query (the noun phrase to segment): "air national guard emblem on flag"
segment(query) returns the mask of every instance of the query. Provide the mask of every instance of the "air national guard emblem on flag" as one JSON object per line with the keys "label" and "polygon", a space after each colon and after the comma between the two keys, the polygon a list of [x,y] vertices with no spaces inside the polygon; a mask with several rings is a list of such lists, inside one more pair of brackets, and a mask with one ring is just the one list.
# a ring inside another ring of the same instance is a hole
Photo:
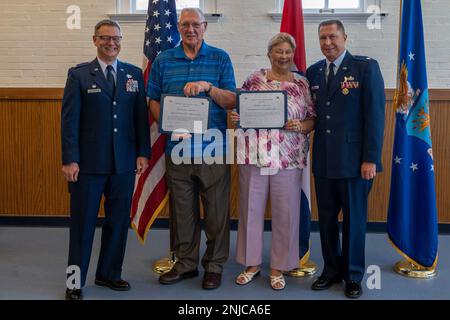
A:
{"label": "air national guard emblem on flag", "polygon": [[396,93],[393,101],[396,112],[396,118],[392,165],[391,185],[387,227],[390,241],[402,256],[410,263],[424,271],[431,271],[435,270],[438,258],[438,231],[436,198],[434,176],[434,167],[430,126],[429,97],[426,68],[424,33],[420,0],[401,1],[401,23],[399,47],[398,74]]}
{"label": "air national guard emblem on flag", "polygon": [[405,62],[403,62],[401,68],[399,80],[399,88],[394,100],[394,104],[397,113],[403,115],[403,121],[405,121],[406,127],[406,132],[408,136],[413,136],[424,141],[429,147],[427,154],[432,155],[431,148],[431,139],[430,124],[429,107],[428,88],[425,88],[421,95],[421,91],[418,87],[415,91],[408,80],[408,70]]}

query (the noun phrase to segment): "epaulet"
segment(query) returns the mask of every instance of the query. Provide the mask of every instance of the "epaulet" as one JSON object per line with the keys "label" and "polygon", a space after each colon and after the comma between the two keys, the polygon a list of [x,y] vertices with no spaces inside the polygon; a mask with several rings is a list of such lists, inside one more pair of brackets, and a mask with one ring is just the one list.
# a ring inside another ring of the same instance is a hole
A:
{"label": "epaulet", "polygon": [[354,55],[353,57],[355,60],[368,62],[372,60],[373,60],[373,59],[367,56],[362,56]]}
{"label": "epaulet", "polygon": [[313,68],[318,67],[323,65],[324,61],[325,60],[321,60],[319,61],[318,61],[309,67],[309,68]]}
{"label": "epaulet", "polygon": [[130,68],[132,69],[139,70],[140,72],[141,68],[137,66],[130,63],[125,62],[121,61],[120,60],[120,64],[128,68]]}
{"label": "epaulet", "polygon": [[72,68],[74,69],[78,69],[89,65],[91,63],[89,62],[85,62],[83,63],[78,64],[74,67]]}

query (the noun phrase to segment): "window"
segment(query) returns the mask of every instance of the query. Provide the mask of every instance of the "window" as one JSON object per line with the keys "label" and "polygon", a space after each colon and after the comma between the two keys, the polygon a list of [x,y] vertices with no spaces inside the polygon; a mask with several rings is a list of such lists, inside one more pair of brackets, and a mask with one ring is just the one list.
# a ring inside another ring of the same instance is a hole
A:
{"label": "window", "polygon": [[[305,13],[332,13],[353,12],[358,13],[364,12],[365,8],[369,3],[374,2],[374,0],[302,0],[302,7]],[[279,12],[281,12],[283,7],[284,0],[277,0],[278,4]]]}
{"label": "window", "polygon": [[[377,13],[382,18],[387,16],[388,12],[381,12],[381,8],[382,0],[302,0],[303,15],[305,23],[317,23],[322,21],[325,19],[339,19],[345,22],[366,23],[368,18]],[[277,12],[268,14],[275,22],[280,22],[285,0],[276,0],[276,4]]]}
{"label": "window", "polygon": [[303,9],[308,10],[320,10],[329,11],[339,9],[355,10],[362,11],[363,5],[362,0],[302,0]]}
{"label": "window", "polygon": [[[145,22],[149,1],[167,1],[165,0],[116,0],[116,13],[107,14],[109,17],[120,22]],[[195,7],[199,8],[204,12],[206,21],[211,22],[217,22],[223,14],[217,12],[217,0],[175,0],[178,13],[184,8],[191,7]]]}
{"label": "window", "polygon": [[[204,8],[204,3],[203,5],[204,0],[176,0],[176,5],[177,11],[178,11],[184,8],[193,7]],[[147,12],[149,0],[132,0],[132,12],[139,13]]]}

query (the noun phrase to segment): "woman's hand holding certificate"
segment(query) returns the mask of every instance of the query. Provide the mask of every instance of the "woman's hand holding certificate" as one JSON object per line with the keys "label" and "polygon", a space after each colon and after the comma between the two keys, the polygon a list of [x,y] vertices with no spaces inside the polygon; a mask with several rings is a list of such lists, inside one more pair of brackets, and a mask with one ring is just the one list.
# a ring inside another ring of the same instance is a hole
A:
{"label": "woman's hand holding certificate", "polygon": [[240,127],[246,129],[252,128],[257,129],[273,129],[277,128],[281,129],[285,125],[287,118],[287,96],[285,91],[242,91],[238,93],[238,111],[240,118]]}

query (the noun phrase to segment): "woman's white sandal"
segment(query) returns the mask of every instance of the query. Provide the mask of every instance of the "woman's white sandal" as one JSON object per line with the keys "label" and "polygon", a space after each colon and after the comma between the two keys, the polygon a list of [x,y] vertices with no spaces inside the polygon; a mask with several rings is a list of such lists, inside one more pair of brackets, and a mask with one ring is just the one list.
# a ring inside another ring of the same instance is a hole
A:
{"label": "woman's white sandal", "polygon": [[[253,278],[259,275],[260,273],[260,269],[256,270],[258,271],[253,272],[245,271],[245,270],[239,274],[236,278],[236,284],[241,285],[245,285],[249,283],[253,280]],[[242,281],[238,281],[241,280],[242,278]]]}
{"label": "woman's white sandal", "polygon": [[[282,290],[284,289],[286,284],[284,276],[282,274],[277,276],[271,275],[270,276],[270,284],[273,290]],[[278,285],[279,284],[281,285]]]}

